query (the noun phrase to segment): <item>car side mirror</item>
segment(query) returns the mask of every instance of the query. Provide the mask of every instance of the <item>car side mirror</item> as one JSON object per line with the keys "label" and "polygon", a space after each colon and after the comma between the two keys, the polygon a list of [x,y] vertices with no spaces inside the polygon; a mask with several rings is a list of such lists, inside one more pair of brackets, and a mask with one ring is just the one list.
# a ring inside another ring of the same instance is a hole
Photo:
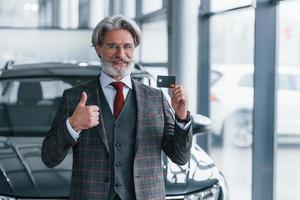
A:
{"label": "car side mirror", "polygon": [[192,117],[193,120],[192,121],[193,133],[194,135],[199,134],[205,134],[210,132],[211,130],[211,121],[208,117],[198,114],[193,114]]}

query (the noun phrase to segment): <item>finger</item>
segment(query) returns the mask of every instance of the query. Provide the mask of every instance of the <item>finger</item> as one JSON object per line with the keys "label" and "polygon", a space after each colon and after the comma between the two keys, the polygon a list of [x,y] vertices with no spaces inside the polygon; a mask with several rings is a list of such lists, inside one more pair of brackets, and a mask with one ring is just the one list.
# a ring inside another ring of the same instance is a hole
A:
{"label": "finger", "polygon": [[99,112],[93,112],[89,114],[91,115],[89,116],[91,116],[96,119],[99,117]]}
{"label": "finger", "polygon": [[186,103],[184,99],[182,99],[176,98],[178,99],[174,99],[173,102],[174,103],[178,104],[179,103],[185,105],[186,105]]}
{"label": "finger", "polygon": [[170,87],[171,89],[172,87],[173,91],[179,87],[181,86],[176,84],[171,84]]}
{"label": "finger", "polygon": [[178,89],[174,91],[173,91],[172,95],[175,96],[179,94],[180,94],[184,95],[184,91],[182,89]]}
{"label": "finger", "polygon": [[93,119],[98,117],[99,116],[99,112],[87,111],[86,116],[88,118],[92,118]]}
{"label": "finger", "polygon": [[99,112],[92,112],[90,113],[89,113],[87,117],[89,118],[90,122],[94,121],[98,121],[99,119]]}
{"label": "finger", "polygon": [[172,93],[173,95],[179,92],[183,92],[183,88],[182,87],[178,85],[177,87],[173,89]]}
{"label": "finger", "polygon": [[183,96],[179,95],[179,96],[174,97],[174,101],[176,102],[180,102],[181,101],[182,102],[186,102],[186,100],[185,96]]}
{"label": "finger", "polygon": [[176,93],[176,94],[171,97],[173,98],[185,98],[185,95],[182,93]]}
{"label": "finger", "polygon": [[87,106],[87,109],[90,111],[94,112],[98,112],[99,111],[99,107],[95,105],[90,105],[92,106]]}
{"label": "finger", "polygon": [[176,84],[172,84],[171,83],[170,88],[175,88],[176,86]]}
{"label": "finger", "polygon": [[98,122],[98,117],[90,116],[88,116],[85,121],[85,125],[89,127],[94,127],[92,126],[96,123],[94,122]]}
{"label": "finger", "polygon": [[78,105],[82,106],[82,107],[86,106],[87,99],[87,95],[86,92],[82,92],[81,100],[80,101]]}
{"label": "finger", "polygon": [[97,120],[94,122],[94,126],[97,126],[99,124],[99,120]]}
{"label": "finger", "polygon": [[99,123],[99,121],[98,120],[94,120],[90,123],[90,127],[93,127],[98,125]]}

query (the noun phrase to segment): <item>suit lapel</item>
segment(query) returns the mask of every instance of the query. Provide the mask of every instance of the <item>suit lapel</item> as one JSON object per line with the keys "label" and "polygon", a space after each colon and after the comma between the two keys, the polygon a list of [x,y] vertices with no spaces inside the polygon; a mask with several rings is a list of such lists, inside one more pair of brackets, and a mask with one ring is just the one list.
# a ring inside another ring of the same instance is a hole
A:
{"label": "suit lapel", "polygon": [[104,124],[100,101],[99,94],[99,90],[102,90],[99,79],[99,76],[96,76],[98,77],[85,85],[88,98],[87,101],[87,105],[97,105],[99,108],[99,123],[96,127],[98,135],[103,142],[108,152],[109,152],[109,149],[108,142],[105,129]]}
{"label": "suit lapel", "polygon": [[133,87],[135,91],[136,95],[137,109],[137,114],[136,131],[137,129],[136,136],[135,149],[137,153],[137,151],[140,144],[140,142],[142,138],[142,134],[144,131],[143,121],[145,112],[144,112],[146,107],[145,107],[144,103],[145,101],[144,96],[145,98],[145,92],[142,84],[134,80],[131,82],[133,83]]}

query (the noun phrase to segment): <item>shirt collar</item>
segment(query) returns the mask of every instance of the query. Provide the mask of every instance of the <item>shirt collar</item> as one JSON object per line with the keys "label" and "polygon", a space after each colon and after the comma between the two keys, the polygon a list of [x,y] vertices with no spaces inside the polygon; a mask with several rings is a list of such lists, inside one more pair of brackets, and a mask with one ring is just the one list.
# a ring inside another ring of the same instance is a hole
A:
{"label": "shirt collar", "polygon": [[[114,79],[108,75],[104,72],[102,71],[99,78],[100,80],[101,85],[103,88],[111,85],[110,84],[110,83],[118,81]],[[124,83],[128,88],[132,89],[132,84],[131,80],[130,75],[127,75],[125,76],[120,80],[119,81]]]}

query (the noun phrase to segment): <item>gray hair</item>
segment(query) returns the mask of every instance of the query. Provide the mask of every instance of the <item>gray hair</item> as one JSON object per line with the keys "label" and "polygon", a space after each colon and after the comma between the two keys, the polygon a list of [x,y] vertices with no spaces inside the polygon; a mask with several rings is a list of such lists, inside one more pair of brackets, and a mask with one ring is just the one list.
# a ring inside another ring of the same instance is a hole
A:
{"label": "gray hair", "polygon": [[102,45],[102,43],[104,39],[105,33],[111,31],[115,29],[122,29],[126,30],[130,32],[133,38],[135,46],[138,46],[141,40],[141,31],[136,22],[130,19],[123,16],[117,15],[118,16],[107,17],[100,21],[97,25],[93,31],[92,38],[92,46],[94,46],[94,47],[98,44]]}

